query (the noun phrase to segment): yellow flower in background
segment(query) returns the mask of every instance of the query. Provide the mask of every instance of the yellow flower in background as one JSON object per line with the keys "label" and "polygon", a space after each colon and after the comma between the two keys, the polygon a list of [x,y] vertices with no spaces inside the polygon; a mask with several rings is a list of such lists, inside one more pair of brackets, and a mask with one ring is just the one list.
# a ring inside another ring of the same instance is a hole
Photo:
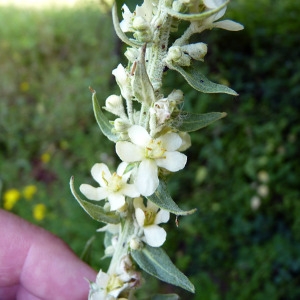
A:
{"label": "yellow flower in background", "polygon": [[3,204],[4,209],[9,210],[10,210],[14,207],[15,203],[19,200],[21,196],[20,192],[16,189],[9,189],[4,193],[3,200],[4,203]]}
{"label": "yellow flower in background", "polygon": [[40,158],[43,163],[46,164],[50,161],[51,157],[49,153],[47,152],[46,152],[42,154]]}
{"label": "yellow flower in background", "polygon": [[36,204],[33,209],[33,215],[34,219],[37,219],[35,220],[40,221],[44,219],[45,218],[46,210],[46,206],[43,204]]}
{"label": "yellow flower in background", "polygon": [[22,82],[20,85],[20,90],[23,92],[27,92],[29,89],[29,83],[27,82]]}
{"label": "yellow flower in background", "polygon": [[27,185],[23,190],[23,195],[26,200],[31,200],[36,193],[37,191],[37,187],[34,185]]}

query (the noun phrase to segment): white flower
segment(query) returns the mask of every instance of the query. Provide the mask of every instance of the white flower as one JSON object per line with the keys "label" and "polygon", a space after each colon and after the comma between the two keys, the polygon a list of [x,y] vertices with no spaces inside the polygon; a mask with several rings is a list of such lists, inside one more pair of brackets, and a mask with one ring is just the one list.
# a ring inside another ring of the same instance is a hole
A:
{"label": "white flower", "polygon": [[162,228],[157,225],[159,224],[168,222],[170,214],[167,210],[162,210],[150,201],[147,202],[147,207],[145,207],[143,203],[143,199],[140,197],[134,199],[135,215],[138,224],[143,230],[144,236],[143,240],[149,245],[153,247],[159,247],[165,242],[166,238],[166,231]]}
{"label": "white flower", "polygon": [[90,287],[89,300],[113,300],[117,299],[119,295],[124,289],[128,288],[128,283],[124,283],[117,275],[108,275],[107,273],[103,272],[102,273],[101,269],[96,278],[96,282],[90,284]]}
{"label": "white flower", "polygon": [[134,14],[130,12],[130,11],[127,5],[125,3],[122,7],[123,13],[122,12],[123,19],[120,24],[120,26],[123,32],[128,32],[132,31],[132,24],[134,16]]}
{"label": "white flower", "polygon": [[80,190],[88,199],[97,201],[102,200],[107,198],[110,204],[110,210],[116,210],[122,207],[125,203],[125,196],[134,197],[139,196],[139,193],[133,184],[128,184],[127,182],[132,172],[128,172],[124,174],[127,164],[121,163],[115,173],[111,174],[108,168],[105,164],[101,163],[96,163],[92,168],[91,173],[93,177],[101,186],[96,188],[92,186],[87,184],[83,184],[80,186]]}
{"label": "white flower", "polygon": [[[243,29],[245,27],[239,23],[229,20],[224,20],[216,22],[215,21],[219,19],[225,14],[227,7],[226,5],[224,8],[219,11],[215,14],[207,18],[203,21],[203,25],[208,28],[214,28],[214,27],[223,29],[231,31],[238,31]],[[211,9],[215,9],[221,6],[226,0],[203,0],[203,2],[207,8]]]}
{"label": "white flower", "polygon": [[158,166],[172,172],[175,172],[183,169],[186,163],[187,159],[186,155],[176,151],[181,145],[182,141],[179,135],[175,133],[167,133],[155,139],[150,136],[146,129],[138,125],[134,125],[128,129],[128,135],[131,141],[132,142],[124,141],[119,141],[116,145],[116,151],[121,160],[125,162],[140,162],[137,171],[135,181],[137,188],[142,195],[147,196],[153,194],[159,184],[158,173]]}
{"label": "white flower", "polygon": [[269,187],[267,185],[263,184],[262,184],[257,187],[257,191],[258,195],[262,197],[263,198],[267,197],[269,193]]}
{"label": "white flower", "polygon": [[149,22],[150,24],[153,15],[152,14],[153,8],[152,4],[150,0],[145,0],[143,4],[140,6],[136,6],[134,13],[131,13],[129,9],[125,3],[122,7],[123,13],[122,12],[123,19],[120,24],[120,26],[123,32],[131,32],[136,31],[134,30],[139,28],[134,28],[134,22],[135,18],[140,19],[142,18],[144,20],[143,22],[144,24],[148,24],[147,27],[150,27]]}
{"label": "white flower", "polygon": [[261,199],[257,196],[253,196],[250,201],[250,205],[252,209],[252,210],[256,210],[260,207],[261,203]]}

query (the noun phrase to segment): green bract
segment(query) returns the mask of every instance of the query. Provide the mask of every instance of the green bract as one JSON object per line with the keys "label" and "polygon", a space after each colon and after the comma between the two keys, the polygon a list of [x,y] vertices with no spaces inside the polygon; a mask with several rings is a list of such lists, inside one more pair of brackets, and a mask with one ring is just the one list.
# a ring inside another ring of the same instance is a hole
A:
{"label": "green bract", "polygon": [[183,273],[177,269],[168,256],[162,248],[154,248],[146,245],[142,250],[135,250],[131,252],[131,254],[137,263],[143,270],[165,282],[178,286],[190,292],[194,293],[195,289],[193,285]]}
{"label": "green bract", "polygon": [[75,190],[74,185],[74,178],[72,177],[70,181],[70,185],[71,189],[73,195],[80,205],[91,217],[97,221],[107,223],[116,224],[120,223],[120,218],[114,213],[110,212],[106,212],[101,206],[93,204],[89,202],[84,200],[79,196]]}
{"label": "green bract", "polygon": [[153,195],[147,197],[147,199],[156,204],[156,205],[162,209],[166,210],[176,215],[186,215],[194,213],[197,209],[194,209],[187,211],[180,209],[171,197],[167,189],[166,183],[162,180],[161,179],[159,185]]}
{"label": "green bract", "polygon": [[180,131],[187,132],[191,132],[196,131],[207,126],[212,123],[222,118],[226,117],[227,114],[224,112],[214,112],[202,114],[198,114],[187,112],[180,112],[178,116],[174,119],[172,126]]}
{"label": "green bract", "polygon": [[224,93],[236,96],[238,95],[235,91],[228,87],[223,85],[214,83],[210,81],[200,72],[198,68],[194,65],[187,67],[182,67],[178,65],[172,64],[168,64],[168,68],[175,70],[180,73],[193,88],[201,92],[206,93]]}
{"label": "green bract", "polygon": [[114,135],[112,130],[114,128],[113,127],[109,121],[103,113],[99,105],[98,101],[96,97],[96,93],[97,92],[93,91],[92,99],[93,105],[94,114],[97,122],[103,134],[110,140],[114,142],[116,142],[118,141],[118,137],[115,133]]}

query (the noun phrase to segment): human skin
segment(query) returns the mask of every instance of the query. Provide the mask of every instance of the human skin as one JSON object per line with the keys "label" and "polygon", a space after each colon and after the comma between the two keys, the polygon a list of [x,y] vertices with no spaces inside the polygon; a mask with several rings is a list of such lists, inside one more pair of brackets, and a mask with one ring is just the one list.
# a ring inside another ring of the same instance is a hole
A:
{"label": "human skin", "polygon": [[43,229],[31,224],[15,215],[0,209],[0,299],[3,300],[71,300],[86,300],[88,296],[89,285],[87,280],[95,282],[96,272],[78,258],[76,256],[62,240]]}

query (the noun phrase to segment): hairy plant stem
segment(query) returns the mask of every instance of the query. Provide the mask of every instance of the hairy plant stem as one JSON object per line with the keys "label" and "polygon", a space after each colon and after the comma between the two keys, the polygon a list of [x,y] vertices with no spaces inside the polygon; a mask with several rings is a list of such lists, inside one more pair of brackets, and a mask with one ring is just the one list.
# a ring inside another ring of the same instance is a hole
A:
{"label": "hairy plant stem", "polygon": [[121,261],[123,257],[127,255],[129,252],[129,245],[130,239],[134,232],[134,228],[133,214],[134,210],[133,206],[132,199],[128,199],[127,201],[128,205],[128,209],[126,218],[123,219],[124,221],[121,226],[118,241],[112,258],[110,264],[107,274],[115,274],[116,271],[118,266],[120,266]]}
{"label": "hairy plant stem", "polygon": [[162,77],[165,65],[164,61],[167,54],[170,31],[172,21],[172,17],[168,16],[168,15],[163,9],[166,5],[165,0],[159,1],[158,10],[157,16],[154,22],[155,29],[154,32],[153,41],[148,51],[148,55],[146,54],[146,58],[148,62],[147,71],[148,71],[148,75],[153,86],[155,91],[158,91],[162,84]]}

